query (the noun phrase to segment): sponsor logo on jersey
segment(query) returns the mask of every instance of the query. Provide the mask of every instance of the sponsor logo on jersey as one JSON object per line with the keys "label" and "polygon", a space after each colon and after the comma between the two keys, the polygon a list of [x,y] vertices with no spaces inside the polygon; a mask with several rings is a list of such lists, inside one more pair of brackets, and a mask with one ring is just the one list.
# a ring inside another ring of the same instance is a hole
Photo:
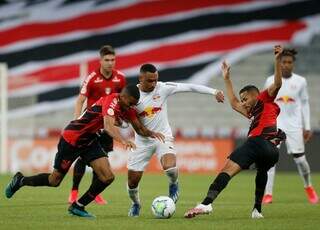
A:
{"label": "sponsor logo on jersey", "polygon": [[116,75],[112,80],[112,82],[120,82],[120,80]]}
{"label": "sponsor logo on jersey", "polygon": [[161,111],[161,107],[147,107],[144,109],[145,110],[140,113],[139,114],[140,117],[146,117],[150,118],[154,117],[155,114]]}
{"label": "sponsor logo on jersey", "polygon": [[285,104],[294,103],[295,101],[295,99],[289,96],[283,96],[278,98],[277,97],[276,101],[281,102]]}
{"label": "sponsor logo on jersey", "polygon": [[99,83],[103,81],[103,79],[99,77],[95,80],[94,79],[94,83]]}

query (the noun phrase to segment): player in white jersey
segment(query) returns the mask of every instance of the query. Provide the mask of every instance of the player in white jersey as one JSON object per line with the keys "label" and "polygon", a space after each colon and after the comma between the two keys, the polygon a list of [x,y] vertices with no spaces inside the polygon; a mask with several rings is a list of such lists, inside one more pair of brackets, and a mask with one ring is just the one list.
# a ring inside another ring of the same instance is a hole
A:
{"label": "player in white jersey", "polygon": [[[282,86],[275,100],[281,110],[277,123],[278,127],[284,131],[287,136],[286,143],[287,153],[292,155],[298,169],[298,171],[304,182],[305,191],[308,197],[310,203],[314,204],[318,202],[318,197],[311,183],[310,168],[305,156],[305,143],[308,142],[311,137],[310,120],[310,108],[308,98],[307,83],[305,78],[292,72],[294,67],[295,55],[298,53],[293,49],[284,49],[281,59],[282,77],[283,77]],[[275,172],[275,166],[268,171],[268,180],[266,188],[265,195],[263,199],[263,204],[272,203],[272,195]],[[273,75],[266,80],[265,89],[273,83]]]}
{"label": "player in white jersey", "polygon": [[135,143],[137,147],[135,151],[129,153],[128,162],[128,183],[127,187],[129,196],[132,201],[132,206],[130,207],[128,215],[136,217],[139,216],[141,206],[139,196],[139,192],[138,188],[139,182],[147,165],[153,154],[155,154],[161,163],[162,167],[169,179],[169,195],[176,203],[179,195],[178,178],[178,169],[176,165],[176,154],[173,142],[174,138],[169,124],[167,112],[167,100],[170,95],[181,92],[195,92],[205,94],[214,95],[218,102],[223,102],[224,98],[222,91],[199,85],[191,84],[167,82],[168,83],[158,82],[158,73],[156,67],[151,64],[143,64],[140,69],[139,83],[140,95],[140,99],[136,107],[139,119],[147,128],[155,132],[162,133],[165,137],[163,142],[159,141],[155,141],[149,138],[145,138],[136,134],[135,139]]}

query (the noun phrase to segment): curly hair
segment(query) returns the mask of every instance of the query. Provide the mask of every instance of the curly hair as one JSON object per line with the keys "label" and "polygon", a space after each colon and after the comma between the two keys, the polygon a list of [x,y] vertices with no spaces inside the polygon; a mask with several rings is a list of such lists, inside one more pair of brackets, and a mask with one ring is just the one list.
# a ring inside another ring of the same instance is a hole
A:
{"label": "curly hair", "polygon": [[291,56],[295,62],[296,59],[296,56],[298,53],[296,49],[292,48],[291,49],[289,48],[284,48],[281,56],[283,57],[284,56]]}

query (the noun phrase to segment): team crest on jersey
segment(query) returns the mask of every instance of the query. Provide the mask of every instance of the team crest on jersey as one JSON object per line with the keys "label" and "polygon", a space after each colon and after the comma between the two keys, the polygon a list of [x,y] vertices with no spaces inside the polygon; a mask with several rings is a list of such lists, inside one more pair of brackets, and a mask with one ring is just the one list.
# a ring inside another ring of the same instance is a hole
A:
{"label": "team crest on jersey", "polygon": [[154,100],[160,99],[160,95],[159,94],[155,94],[153,97],[153,101]]}
{"label": "team crest on jersey", "polygon": [[111,92],[112,91],[111,88],[107,88],[106,87],[105,92],[108,96]]}

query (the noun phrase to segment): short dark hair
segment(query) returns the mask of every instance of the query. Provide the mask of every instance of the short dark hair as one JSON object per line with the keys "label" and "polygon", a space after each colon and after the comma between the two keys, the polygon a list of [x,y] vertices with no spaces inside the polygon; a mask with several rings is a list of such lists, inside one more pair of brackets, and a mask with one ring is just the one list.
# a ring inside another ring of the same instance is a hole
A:
{"label": "short dark hair", "polygon": [[281,57],[288,56],[289,56],[293,58],[293,62],[294,61],[296,60],[296,55],[298,54],[297,50],[296,50],[293,48],[289,49],[291,48],[284,48],[282,53],[281,56]]}
{"label": "short dark hair", "polygon": [[138,87],[136,86],[138,85],[131,84],[129,85],[127,85],[124,89],[126,93],[130,96],[134,97],[137,101],[140,99],[140,92]]}
{"label": "short dark hair", "polygon": [[146,63],[147,64],[143,64],[140,68],[140,73],[144,73],[149,72],[153,73],[157,72],[157,68],[152,64]]}
{"label": "short dark hair", "polygon": [[259,93],[259,90],[256,86],[252,85],[248,85],[244,86],[239,92],[239,95],[243,93],[244,92],[246,92],[255,91]]}
{"label": "short dark hair", "polygon": [[109,54],[114,55],[115,55],[115,51],[113,47],[109,45],[105,45],[101,47],[99,52],[101,57],[102,57]]}

